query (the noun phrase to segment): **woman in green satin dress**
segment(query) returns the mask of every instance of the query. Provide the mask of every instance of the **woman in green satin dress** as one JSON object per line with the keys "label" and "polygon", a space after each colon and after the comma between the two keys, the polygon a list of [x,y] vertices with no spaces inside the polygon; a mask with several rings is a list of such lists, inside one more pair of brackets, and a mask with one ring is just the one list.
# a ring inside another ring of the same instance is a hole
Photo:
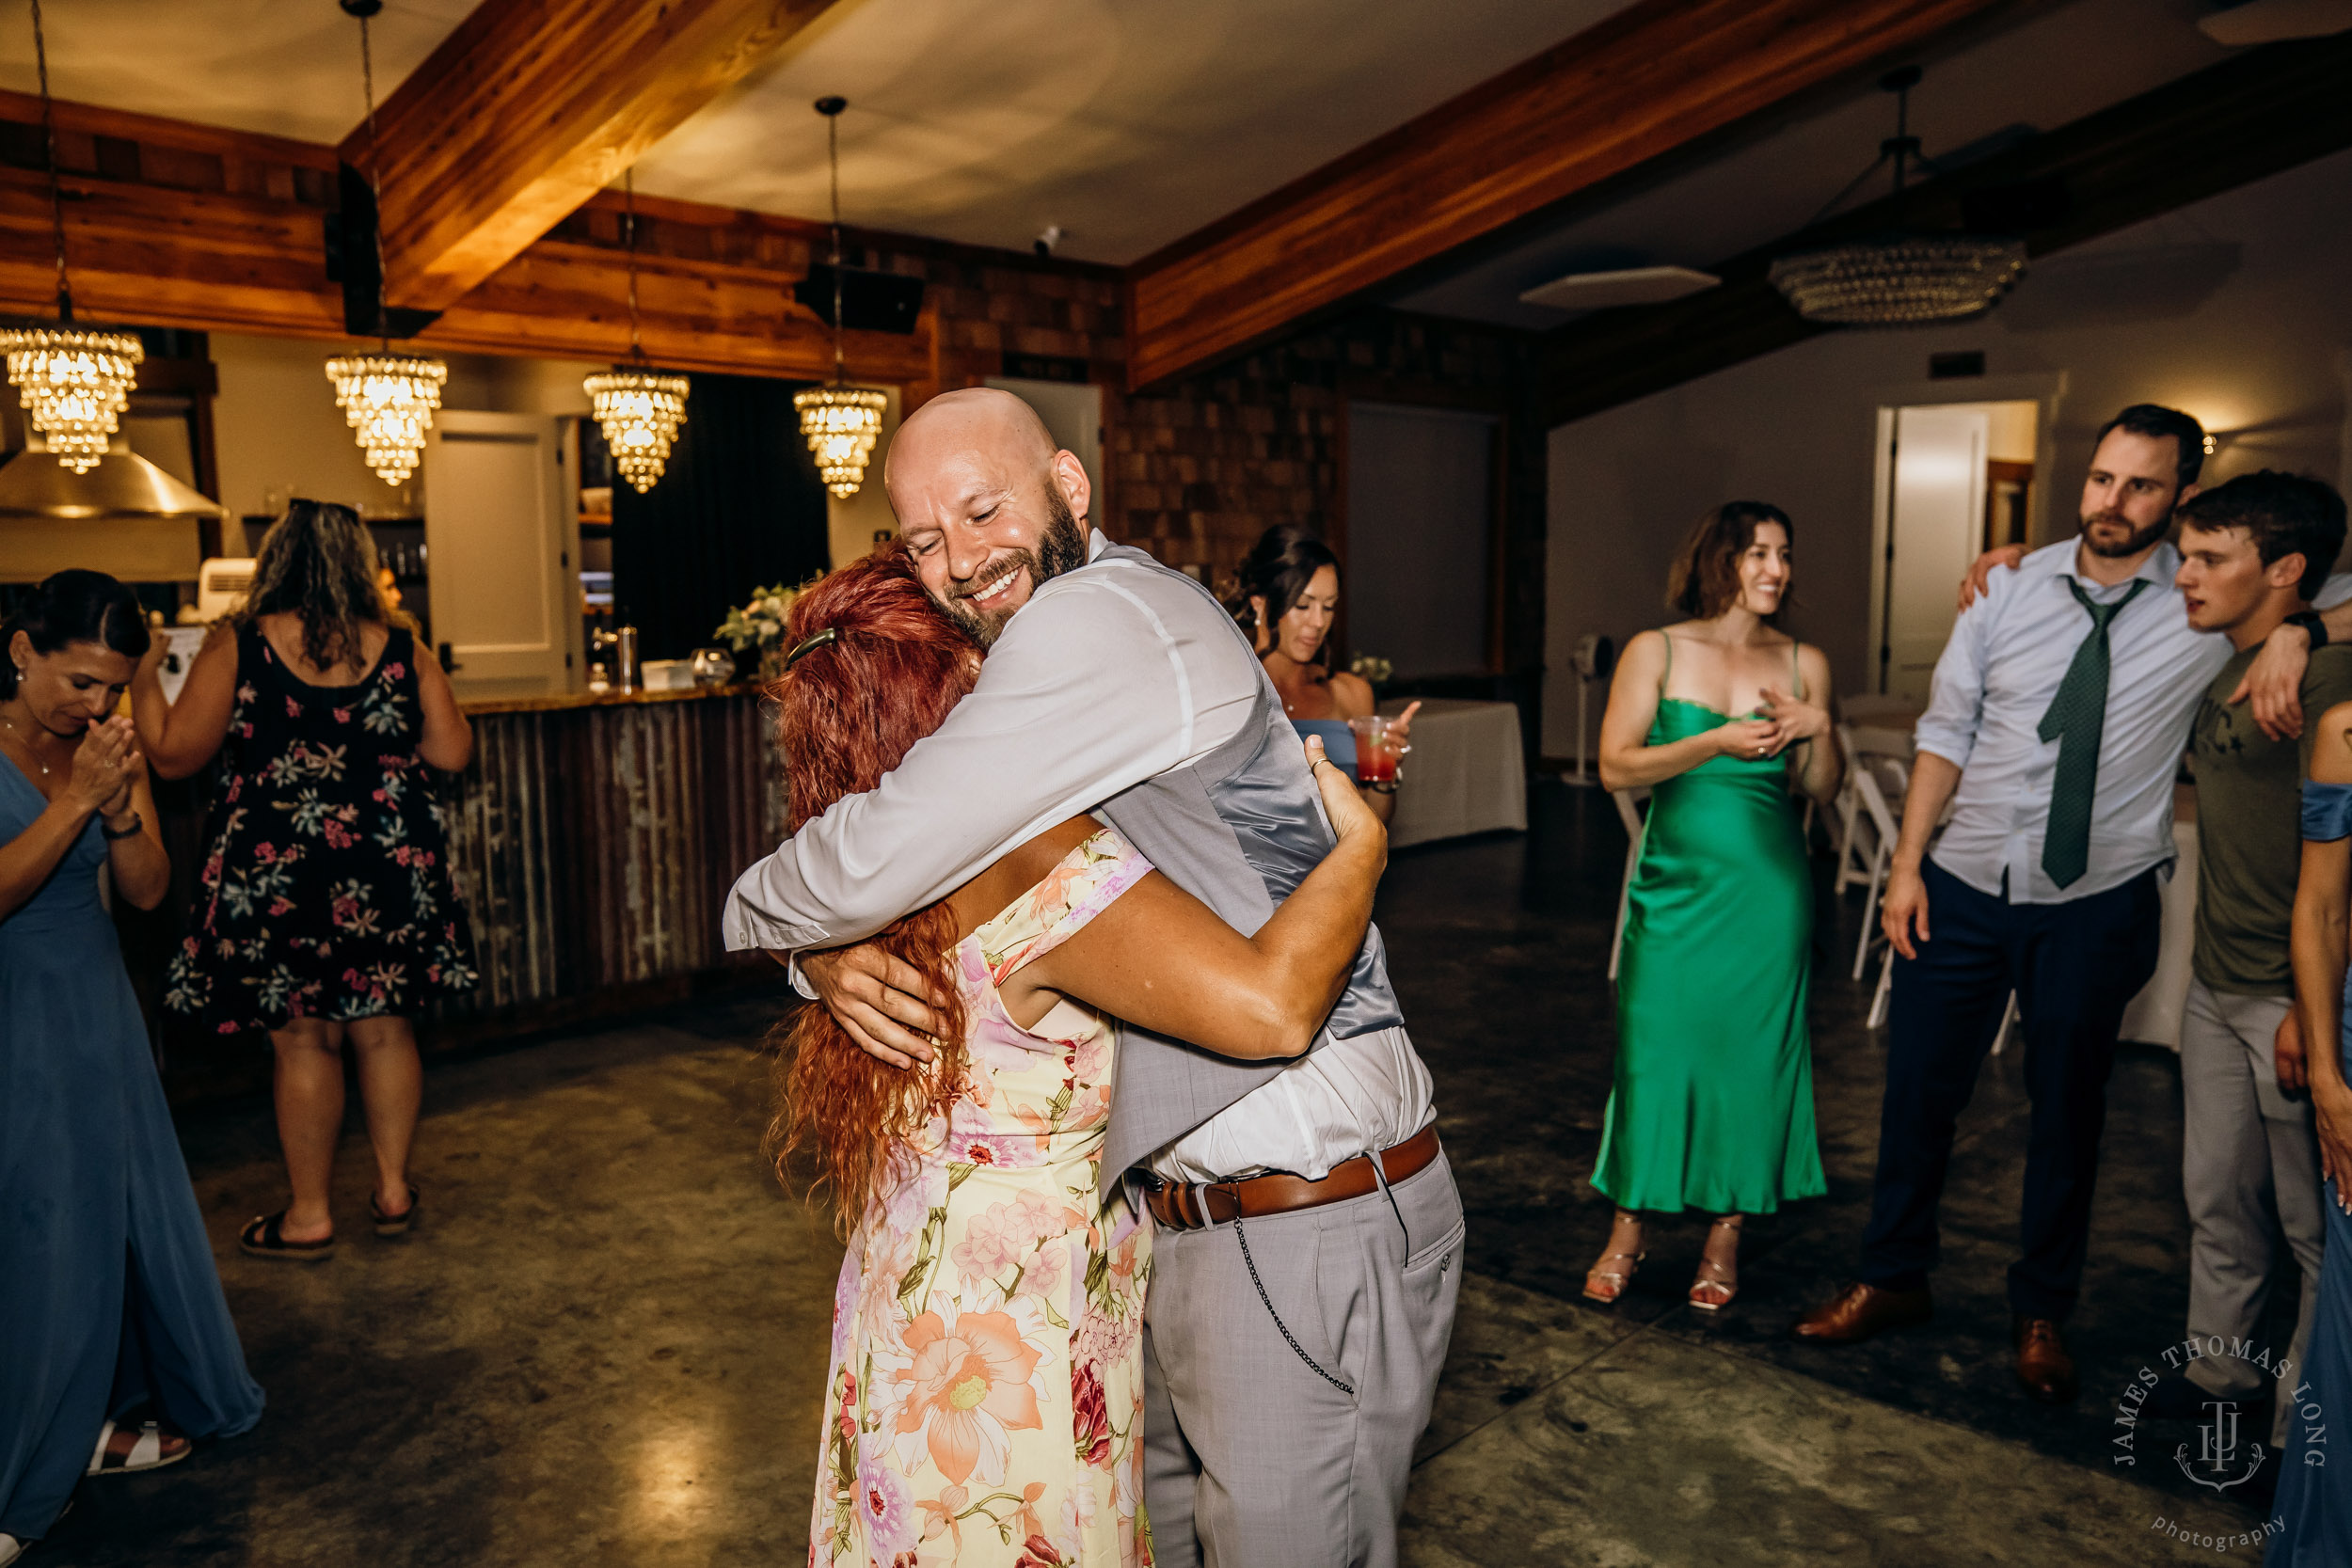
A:
{"label": "woman in green satin dress", "polygon": [[1650,785],[1651,804],[1630,893],[1620,963],[1617,1060],[1594,1184],[1619,1205],[1608,1246],[1586,1278],[1585,1296],[1608,1303],[1621,1296],[1643,1255],[1643,1211],[1716,1214],[1688,1298],[1695,1308],[1717,1311],[1734,1296],[1740,1218],[1825,1192],[1814,1118],[1806,1005],[1813,911],[1812,879],[1792,789],[1827,804],[1841,778],[1826,658],[1774,626],[1788,591],[1792,527],[1783,512],[1760,502],[1729,502],[1700,518],[1677,559],[1667,600],[1691,619],[1634,637],[1617,667],[1601,730],[1598,768],[1610,789]]}

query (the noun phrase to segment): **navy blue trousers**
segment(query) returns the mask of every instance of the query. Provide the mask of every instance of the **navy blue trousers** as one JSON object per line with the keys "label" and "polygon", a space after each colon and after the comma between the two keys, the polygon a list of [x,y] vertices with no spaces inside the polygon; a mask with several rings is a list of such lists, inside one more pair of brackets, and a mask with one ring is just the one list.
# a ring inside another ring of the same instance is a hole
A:
{"label": "navy blue trousers", "polygon": [[1915,960],[1895,959],[1887,1066],[1872,1213],[1863,1244],[1861,1278],[1889,1290],[1922,1288],[1940,1253],[1937,1216],[1957,1126],[2013,990],[2020,1005],[2024,1076],[2032,1111],[2021,1218],[2021,1256],[2008,1273],[2008,1291],[2013,1313],[2064,1321],[2078,1296],[2117,1034],[2125,1008],[2155,971],[2161,930],[2160,896],[2154,869],[2106,892],[2058,904],[2013,904],[1972,888],[1930,862],[1924,867],[1931,935]]}

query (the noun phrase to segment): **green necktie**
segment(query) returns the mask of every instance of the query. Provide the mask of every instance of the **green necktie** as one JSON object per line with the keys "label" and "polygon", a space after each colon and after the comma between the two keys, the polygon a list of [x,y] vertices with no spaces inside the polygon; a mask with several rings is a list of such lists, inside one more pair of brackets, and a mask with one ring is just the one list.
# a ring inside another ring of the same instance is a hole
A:
{"label": "green necktie", "polygon": [[2066,585],[2092,618],[2092,629],[2080,644],[2037,732],[2042,739],[2060,741],[2042,860],[2042,869],[2061,890],[2078,880],[2086,871],[2098,760],[2110,678],[2109,624],[2149,584],[2146,578],[2136,579],[2122,599],[2106,606],[2093,601],[2071,577]]}

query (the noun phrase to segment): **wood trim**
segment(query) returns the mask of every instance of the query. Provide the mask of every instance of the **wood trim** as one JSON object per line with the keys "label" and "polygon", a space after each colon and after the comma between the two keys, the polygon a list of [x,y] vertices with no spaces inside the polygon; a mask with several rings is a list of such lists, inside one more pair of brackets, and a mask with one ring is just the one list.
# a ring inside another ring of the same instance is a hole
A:
{"label": "wood trim", "polygon": [[1545,334],[1538,381],[1545,426],[1564,424],[1833,330],[1801,319],[1765,277],[1771,259],[1793,249],[1880,230],[1903,218],[1929,228],[1961,228],[1969,194],[2042,181],[2061,182],[2068,198],[2063,214],[2026,235],[2032,256],[2047,255],[2352,146],[2352,97],[2342,90],[2352,72],[2352,35],[2257,48],[2066,125],[1947,177],[1912,187],[1901,209],[1886,198],[1708,267],[1724,280],[1721,287],[1664,304],[1601,311]]}
{"label": "wood trim", "polygon": [[442,310],[513,260],[707,103],[739,81],[832,7],[828,0],[484,0],[378,109],[373,130],[358,125],[337,150],[342,160],[377,174],[381,197],[388,297],[394,306]]}
{"label": "wood trim", "polygon": [[1131,270],[1129,387],[1141,388],[1247,349],[1495,230],[1803,91],[1915,44],[2007,0],[1645,0],[1140,261]]}
{"label": "wood trim", "polygon": [[[337,155],[333,148],[271,135],[223,128],[60,99],[53,101],[55,124],[60,133],[74,133],[255,161],[271,161],[310,168],[330,176],[336,172]],[[0,120],[38,126],[41,119],[41,103],[37,95],[0,89]]]}

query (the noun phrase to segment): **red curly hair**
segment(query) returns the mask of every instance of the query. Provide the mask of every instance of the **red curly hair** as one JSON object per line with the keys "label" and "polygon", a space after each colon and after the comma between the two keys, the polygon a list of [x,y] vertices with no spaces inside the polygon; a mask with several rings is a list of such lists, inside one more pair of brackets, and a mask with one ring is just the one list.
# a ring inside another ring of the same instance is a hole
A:
{"label": "red curly hair", "polygon": [[[885,546],[821,579],[796,598],[787,618],[787,648],[829,629],[834,640],[802,656],[768,690],[778,705],[777,735],[787,780],[789,829],[793,832],[844,797],[872,790],[919,739],[936,730],[975,682],[981,650],[936,608],[901,546]],[[818,1169],[816,1188],[830,1187],[838,1228],[846,1230],[884,1183],[894,1157],[950,1099],[964,1071],[964,1010],[945,964],[959,937],[955,919],[944,900],[906,916],[867,940],[920,971],[938,977],[934,1004],[946,1018],[935,1062],[928,1069],[908,1073],[877,1061],[857,1046],[825,1006],[803,1006],[785,1028],[775,1072],[780,1103],[767,1140],[781,1177],[796,1150],[810,1149]]]}

